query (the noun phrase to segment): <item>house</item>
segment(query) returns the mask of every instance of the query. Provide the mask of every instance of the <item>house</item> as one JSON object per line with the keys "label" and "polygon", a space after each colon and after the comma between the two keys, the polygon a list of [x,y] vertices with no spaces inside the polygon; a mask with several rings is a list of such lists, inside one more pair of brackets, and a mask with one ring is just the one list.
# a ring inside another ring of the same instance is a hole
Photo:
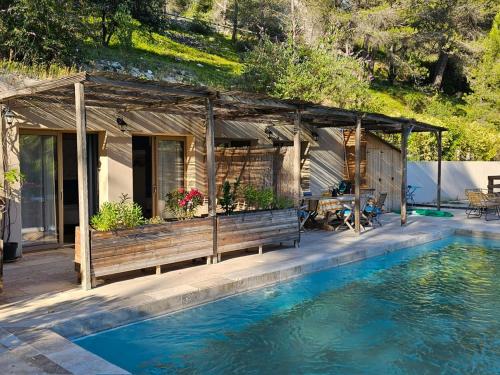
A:
{"label": "house", "polygon": [[[395,119],[375,114],[364,114],[295,101],[280,101],[253,94],[215,91],[207,88],[140,80],[121,75],[81,73],[60,79],[42,82],[33,86],[0,93],[0,103],[14,115],[10,124],[4,119],[4,170],[19,168],[26,178],[11,208],[11,240],[19,242],[23,250],[48,248],[74,242],[75,227],[81,220],[78,174],[83,172],[77,160],[86,160],[86,201],[89,215],[95,213],[103,202],[117,200],[124,195],[140,204],[146,217],[163,216],[165,194],[178,187],[196,187],[208,195],[218,195],[210,191],[211,155],[207,153],[212,143],[217,190],[225,179],[273,187],[281,194],[297,198],[306,190],[317,196],[343,179],[356,180],[356,125],[359,130],[359,145],[360,187],[373,188],[375,193],[388,192],[387,210],[399,209],[404,176],[401,151],[377,136],[376,132],[394,133],[406,129],[441,133],[444,129],[404,119]],[[79,141],[78,126],[83,126],[86,142]],[[210,119],[214,119],[213,138],[208,133]]]}

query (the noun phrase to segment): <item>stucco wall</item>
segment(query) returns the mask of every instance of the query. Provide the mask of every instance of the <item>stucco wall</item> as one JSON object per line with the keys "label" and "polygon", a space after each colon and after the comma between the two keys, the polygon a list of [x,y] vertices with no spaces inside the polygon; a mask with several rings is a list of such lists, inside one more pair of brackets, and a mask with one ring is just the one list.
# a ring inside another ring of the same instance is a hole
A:
{"label": "stucco wall", "polygon": [[[464,190],[470,188],[479,188],[486,189],[488,182],[487,177],[491,175],[500,175],[500,161],[483,162],[481,161],[442,161],[442,201],[453,200],[461,200],[466,199]],[[437,167],[437,162],[410,162],[408,165],[408,185],[421,187],[416,192],[416,203],[432,203],[436,201]]]}

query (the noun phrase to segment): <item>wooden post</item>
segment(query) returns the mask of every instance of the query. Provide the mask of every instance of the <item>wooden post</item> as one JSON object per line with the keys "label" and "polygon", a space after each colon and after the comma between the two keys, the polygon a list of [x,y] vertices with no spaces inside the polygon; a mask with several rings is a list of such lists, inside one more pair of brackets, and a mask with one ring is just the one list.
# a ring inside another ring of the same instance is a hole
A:
{"label": "wooden post", "polygon": [[92,289],[92,280],[90,260],[89,216],[88,201],[87,147],[86,142],[86,120],[84,90],[84,83],[74,83],[75,89],[75,107],[76,119],[77,141],[77,162],[78,184],[79,214],[80,240],[80,246],[81,252],[80,257],[81,277],[82,289],[87,290]]}
{"label": "wooden post", "polygon": [[441,189],[442,167],[442,132],[438,130],[437,135],[437,158],[438,156],[437,165],[437,189],[436,196],[437,210],[440,211],[441,209]]}
{"label": "wooden post", "polygon": [[362,122],[361,117],[357,117],[356,123],[355,142],[355,177],[354,181],[355,187],[355,207],[354,211],[355,219],[355,233],[360,234],[361,232],[361,224],[360,220],[361,214],[361,199],[360,195],[361,187],[360,188],[361,182],[361,134]]}
{"label": "wooden post", "polygon": [[406,197],[407,187],[407,146],[408,142],[409,130],[408,125],[404,124],[402,125],[401,144],[401,226],[406,225],[407,221],[407,201]]}
{"label": "wooden post", "polygon": [[207,116],[206,129],[206,166],[208,194],[208,215],[212,218],[213,228],[213,243],[214,243],[212,260],[213,264],[218,262],[217,249],[217,229],[216,206],[216,171],[214,143],[215,131],[215,120],[213,110],[213,105],[212,98],[207,98],[206,101]]}
{"label": "wooden post", "polygon": [[301,114],[299,110],[297,110],[294,122],[294,137],[293,141],[294,153],[293,174],[295,202],[296,207],[300,207],[301,195],[301,143],[300,139],[301,127]]}

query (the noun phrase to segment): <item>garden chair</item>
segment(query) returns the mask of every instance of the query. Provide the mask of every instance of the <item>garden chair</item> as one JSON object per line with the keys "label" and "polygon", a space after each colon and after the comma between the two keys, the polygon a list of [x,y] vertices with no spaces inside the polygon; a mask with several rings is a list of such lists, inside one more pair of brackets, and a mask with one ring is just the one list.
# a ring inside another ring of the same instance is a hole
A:
{"label": "garden chair", "polygon": [[319,200],[315,199],[310,199],[312,200],[303,201],[299,210],[298,211],[299,220],[300,224],[299,230],[303,230],[304,226],[309,222],[314,222],[316,217],[318,214],[318,210]]}
{"label": "garden chair", "polygon": [[380,215],[384,212],[384,205],[388,194],[386,193],[380,193],[377,201],[372,198],[368,200],[363,210],[363,214],[367,221],[368,225],[373,227],[375,223],[382,227],[382,224],[379,219]]}
{"label": "garden chair", "polygon": [[500,219],[500,201],[494,196],[484,193],[477,189],[469,189],[465,191],[469,204],[466,213],[468,218],[475,217],[481,218],[484,215],[486,221],[489,221],[488,216],[489,213],[494,212],[497,217],[496,219]]}

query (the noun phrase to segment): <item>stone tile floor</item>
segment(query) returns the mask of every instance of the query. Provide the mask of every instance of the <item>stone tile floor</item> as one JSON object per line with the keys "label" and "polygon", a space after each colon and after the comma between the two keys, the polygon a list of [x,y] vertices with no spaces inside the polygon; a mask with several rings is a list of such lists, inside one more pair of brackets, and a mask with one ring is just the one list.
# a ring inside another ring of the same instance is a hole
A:
{"label": "stone tile floor", "polygon": [[[162,275],[134,273],[116,278],[90,291],[83,291],[77,287],[71,256],[72,249],[53,250],[49,252],[28,254],[19,262],[6,265],[4,274],[5,292],[0,298],[0,326],[10,330],[28,327],[51,329],[68,338],[73,338],[141,319],[166,313],[270,284],[320,269],[358,260],[445,237],[459,230],[467,234],[486,235],[500,239],[500,221],[485,222],[479,219],[466,219],[464,211],[456,210],[454,218],[438,218],[410,216],[408,225],[401,228],[398,215],[384,214],[384,227],[369,230],[358,236],[350,232],[340,232],[310,231],[303,234],[300,248],[286,247],[269,247],[262,256],[251,252],[240,254],[215,265],[194,264],[165,268]],[[33,364],[23,359],[23,363],[28,366]]]}

